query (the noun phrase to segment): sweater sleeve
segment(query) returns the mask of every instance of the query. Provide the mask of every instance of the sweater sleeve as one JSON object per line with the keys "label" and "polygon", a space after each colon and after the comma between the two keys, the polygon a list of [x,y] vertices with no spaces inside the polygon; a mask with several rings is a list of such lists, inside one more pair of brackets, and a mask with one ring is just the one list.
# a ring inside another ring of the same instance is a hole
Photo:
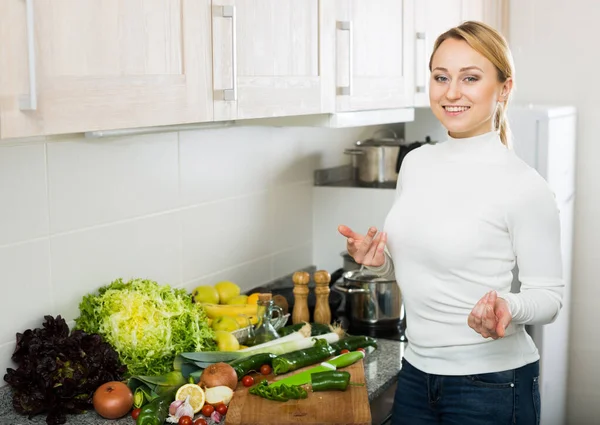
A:
{"label": "sweater sleeve", "polygon": [[507,222],[519,271],[520,293],[510,293],[501,295],[507,302],[515,324],[547,324],[555,320],[562,306],[564,282],[562,276],[562,267],[559,213],[554,195],[544,180],[536,174],[535,182],[520,193],[518,203],[507,213]]}
{"label": "sweater sleeve", "polygon": [[[366,269],[383,278],[392,280],[395,279],[395,270],[392,258],[387,246],[386,245],[385,252],[385,257],[384,264],[376,267],[372,266],[365,266]],[[405,156],[405,157],[400,168],[395,191],[395,197],[396,201],[401,195],[402,191],[402,183],[404,174],[407,167],[407,160],[412,151]]]}

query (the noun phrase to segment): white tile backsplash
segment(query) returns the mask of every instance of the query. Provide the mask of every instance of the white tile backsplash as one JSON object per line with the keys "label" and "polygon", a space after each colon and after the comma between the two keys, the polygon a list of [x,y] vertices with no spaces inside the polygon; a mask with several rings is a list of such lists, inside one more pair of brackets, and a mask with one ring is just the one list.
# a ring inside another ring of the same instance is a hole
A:
{"label": "white tile backsplash", "polygon": [[0,283],[3,293],[0,299],[0,342],[14,341],[16,332],[22,332],[28,328],[37,327],[42,323],[44,315],[55,314],[56,310],[54,303],[55,294],[51,291],[50,272],[49,243],[47,239],[43,239],[0,248]]}
{"label": "white tile backsplash", "polygon": [[270,176],[270,159],[268,155],[272,133],[271,129],[259,127],[239,128],[234,127],[226,131],[220,130],[208,130],[188,132],[182,132],[180,138],[180,168],[182,205],[191,205],[254,193],[266,190]]}
{"label": "white tile backsplash", "polygon": [[52,284],[55,297],[56,309],[67,321],[78,317],[78,305],[85,294],[120,277],[124,279],[137,278],[144,278],[174,285],[181,284],[180,264],[181,258],[181,230],[179,212],[166,213],[55,236],[51,238]]}
{"label": "white tile backsplash", "polygon": [[30,239],[46,236],[49,230],[48,219],[48,200],[46,180],[46,166],[45,145],[40,143],[12,146],[0,145],[0,246]]}
{"label": "white tile backsplash", "polygon": [[274,251],[279,251],[286,250],[298,245],[304,245],[312,239],[312,182],[303,182],[301,183],[275,187],[269,193],[269,201],[270,211],[269,226],[272,232],[272,244]]}
{"label": "white tile backsplash", "polygon": [[255,127],[236,127],[231,128],[155,134],[105,139],[87,139],[80,135],[20,140],[0,143],[0,283],[2,290],[0,309],[0,367],[9,367],[16,332],[42,326],[44,314],[62,315],[71,326],[79,313],[78,306],[83,296],[118,278],[146,278],[190,290],[200,283],[213,284],[220,280],[232,280],[247,290],[312,264],[312,183],[314,170],[349,163],[342,151],[356,140],[370,136],[376,128],[338,129]]}
{"label": "white tile backsplash", "polygon": [[178,207],[178,133],[162,133],[158,134],[103,140],[78,139],[48,144],[48,177],[50,196],[50,220],[52,234],[116,221],[171,209]]}
{"label": "white tile backsplash", "polygon": [[269,225],[269,206],[267,202],[267,192],[259,192],[249,195],[205,204],[182,211],[183,277],[184,282],[246,262],[269,255],[273,239],[276,235]]}

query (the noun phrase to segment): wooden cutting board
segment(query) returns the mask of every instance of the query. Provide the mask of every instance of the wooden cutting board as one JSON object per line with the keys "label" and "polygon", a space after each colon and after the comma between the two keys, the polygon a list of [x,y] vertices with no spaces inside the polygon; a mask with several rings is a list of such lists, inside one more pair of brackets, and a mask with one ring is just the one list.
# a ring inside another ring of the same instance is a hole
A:
{"label": "wooden cutting board", "polygon": [[[371,416],[366,385],[349,385],[346,391],[326,391],[313,393],[309,389],[307,398],[299,400],[290,400],[286,402],[281,402],[269,400],[248,393],[248,388],[244,387],[240,382],[229,405],[227,414],[225,418],[225,425],[252,425],[275,424],[281,425],[294,424],[316,424],[339,425],[345,424],[358,425],[371,425]],[[363,359],[354,364],[340,370],[345,370],[351,373],[350,383],[365,384]],[[289,373],[275,378],[271,376],[267,377],[269,382],[287,377]],[[294,374],[313,367],[314,365],[294,372]]]}

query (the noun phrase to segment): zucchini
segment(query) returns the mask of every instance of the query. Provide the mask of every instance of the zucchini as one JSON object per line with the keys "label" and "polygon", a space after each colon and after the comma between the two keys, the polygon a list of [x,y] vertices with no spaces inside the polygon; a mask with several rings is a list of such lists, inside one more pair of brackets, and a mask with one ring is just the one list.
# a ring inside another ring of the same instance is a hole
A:
{"label": "zucchini", "polygon": [[377,348],[377,342],[374,338],[366,336],[348,336],[334,343],[329,344],[335,350],[335,354],[339,354],[343,349],[347,349],[350,351],[354,351],[359,348],[363,348],[370,347]]}
{"label": "zucchini", "polygon": [[237,359],[230,362],[229,363],[235,370],[239,381],[247,374],[252,371],[258,372],[261,366],[266,364],[270,366],[272,365],[272,361],[278,357],[274,354],[270,353],[259,353],[241,359]]}
{"label": "zucchini", "polygon": [[296,370],[300,368],[318,363],[327,359],[335,352],[325,339],[317,339],[317,340],[314,346],[306,349],[292,352],[278,356],[272,361],[273,371],[275,375],[281,374]]}

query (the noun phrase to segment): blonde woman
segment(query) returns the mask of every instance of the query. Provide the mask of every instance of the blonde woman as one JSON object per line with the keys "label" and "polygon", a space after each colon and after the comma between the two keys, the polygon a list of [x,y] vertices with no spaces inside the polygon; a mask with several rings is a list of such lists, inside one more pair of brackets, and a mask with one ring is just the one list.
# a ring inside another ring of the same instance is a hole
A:
{"label": "blonde woman", "polygon": [[[519,159],[509,147],[508,125],[505,114],[514,81],[514,69],[511,54],[504,38],[492,28],[479,22],[466,22],[442,34],[436,41],[430,61],[430,104],[432,111],[448,131],[447,141],[413,150],[404,160],[397,186],[396,200],[388,215],[382,233],[371,227],[365,237],[342,225],[339,230],[347,239],[347,249],[357,262],[398,281],[406,307],[408,345],[399,376],[392,423],[398,425],[449,425],[540,424],[539,353],[525,329],[526,324],[546,324],[555,320],[562,306],[562,281],[559,214],[553,193],[539,174]],[[520,293],[511,293],[512,271],[516,263],[519,269]]]}

